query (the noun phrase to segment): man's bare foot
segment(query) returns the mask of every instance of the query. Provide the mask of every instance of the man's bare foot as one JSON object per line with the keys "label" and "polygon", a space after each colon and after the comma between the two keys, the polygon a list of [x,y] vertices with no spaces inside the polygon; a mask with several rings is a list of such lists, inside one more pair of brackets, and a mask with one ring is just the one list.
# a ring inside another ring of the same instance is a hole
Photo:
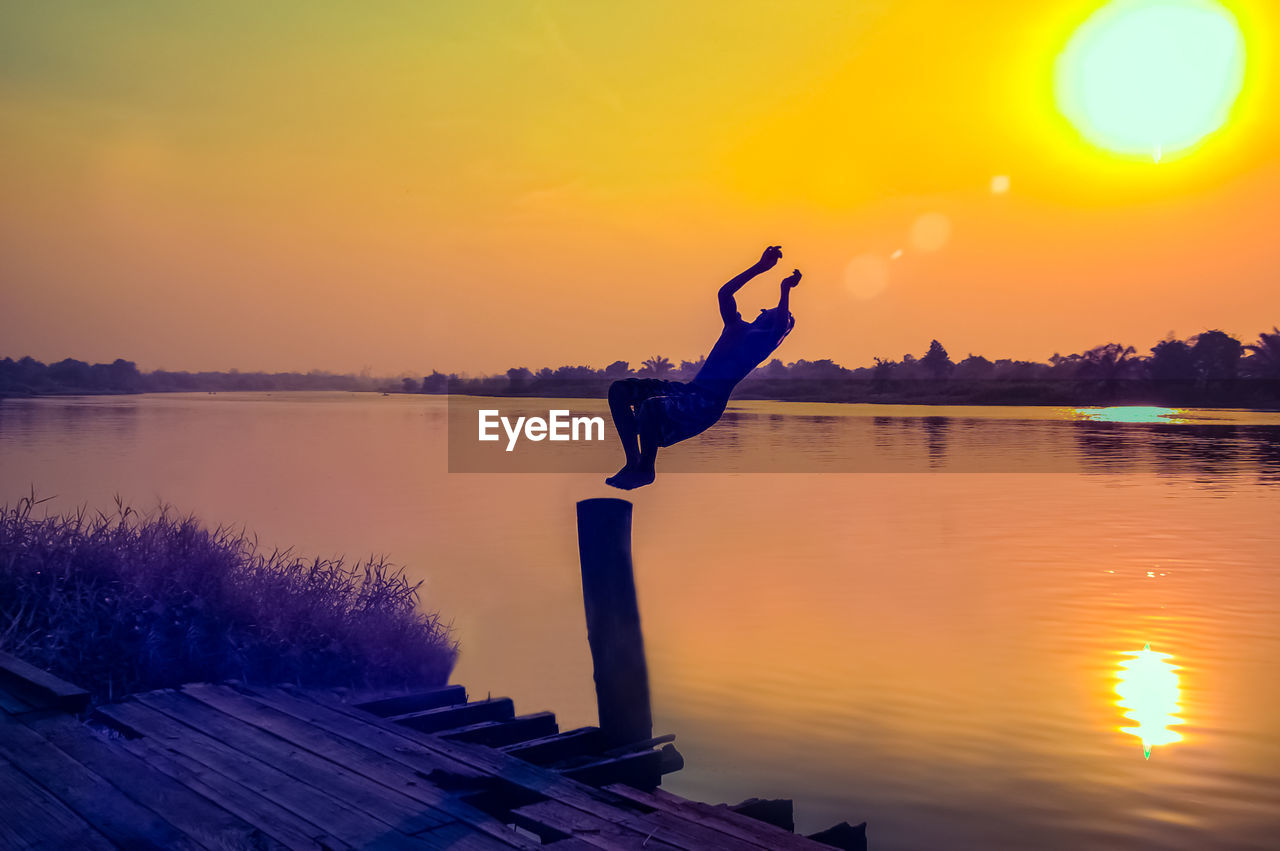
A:
{"label": "man's bare foot", "polygon": [[656,477],[655,472],[651,470],[646,471],[625,467],[616,474],[606,480],[606,484],[625,490],[632,490],[652,483]]}
{"label": "man's bare foot", "polygon": [[617,473],[610,477],[606,478],[605,482],[609,485],[617,487],[620,486],[614,483],[621,480],[635,470],[629,463],[623,466]]}

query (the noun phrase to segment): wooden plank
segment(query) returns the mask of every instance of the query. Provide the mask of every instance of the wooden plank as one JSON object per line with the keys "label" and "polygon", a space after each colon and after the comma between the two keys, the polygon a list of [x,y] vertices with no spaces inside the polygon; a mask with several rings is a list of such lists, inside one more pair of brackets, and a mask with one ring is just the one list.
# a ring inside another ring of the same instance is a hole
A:
{"label": "wooden plank", "polygon": [[493,698],[474,702],[457,706],[434,709],[388,717],[387,720],[425,733],[436,733],[485,721],[499,721],[508,720],[514,717],[514,706],[511,698]]}
{"label": "wooden plank", "polygon": [[680,851],[678,846],[669,845],[640,830],[613,822],[582,811],[557,801],[549,800],[517,808],[511,812],[517,824],[535,832],[548,829],[575,837],[594,847],[622,851]]}
{"label": "wooden plank", "polygon": [[555,851],[598,851],[598,846],[593,845],[578,837],[569,837],[552,842],[544,843],[544,847],[555,849]]}
{"label": "wooden plank", "polygon": [[57,677],[8,653],[0,652],[0,682],[17,685],[21,691],[24,699],[42,708],[57,708],[74,713],[84,709],[89,699],[88,692]]}
{"label": "wooden plank", "polygon": [[[665,813],[643,816],[617,806],[625,799],[614,792],[602,797],[596,791],[486,749],[447,742],[438,737],[421,735],[414,731],[396,727],[345,705],[325,706],[322,698],[303,692],[287,692],[272,688],[270,696],[277,706],[284,706],[306,717],[327,716],[327,723],[335,725],[339,734],[359,728],[366,735],[376,730],[391,737],[379,738],[378,745],[404,758],[406,753],[421,757],[424,750],[455,759],[480,771],[491,773],[550,795],[572,809],[637,833],[660,838],[663,833],[679,833],[684,836],[673,846],[688,849],[707,847],[707,841],[734,847],[729,840],[738,839],[738,848],[816,849],[822,846],[762,824],[757,827],[766,832],[764,844],[734,836],[716,827],[711,829],[687,818]],[[352,725],[343,719],[369,721],[365,726]],[[597,837],[592,847],[610,847]],[[729,813],[729,817],[744,822],[750,821]]]}
{"label": "wooden plank", "polygon": [[850,851],[867,851],[866,821],[855,826],[843,821],[830,828],[810,835],[809,838],[824,845]]}
{"label": "wooden plank", "polygon": [[554,713],[540,712],[516,717],[505,721],[488,721],[451,730],[440,735],[444,738],[492,747],[502,746],[555,734],[559,731]]}
{"label": "wooden plank", "polygon": [[425,747],[422,741],[425,737],[382,719],[335,702],[320,703],[278,688],[253,687],[252,689],[237,687],[237,691],[258,702],[310,724],[339,737],[358,743],[420,771],[424,777],[434,771],[441,771],[456,776],[484,777],[485,773],[435,750]]}
{"label": "wooden plank", "polygon": [[[182,688],[185,694],[244,722],[255,726],[348,768],[384,786],[437,809],[452,818],[465,823],[474,831],[481,831],[504,843],[501,847],[534,848],[535,844],[527,841],[495,818],[448,793],[424,781],[422,772],[382,754],[374,749],[291,715],[228,686],[190,685]],[[338,715],[346,729],[361,726],[362,722]]]}
{"label": "wooden plank", "polygon": [[795,828],[794,819],[794,805],[791,799],[771,799],[749,798],[737,804],[728,806],[732,812],[770,824],[788,832],[794,832]]}
{"label": "wooden plank", "polygon": [[665,734],[625,745],[605,751],[600,755],[605,756],[619,756],[628,753],[651,749],[658,746],[674,742],[677,737],[673,734]]}
{"label": "wooden plank", "polygon": [[657,751],[650,750],[596,761],[561,771],[566,777],[591,786],[603,786],[616,783],[623,783],[640,788],[651,789],[659,785],[662,775],[661,771],[662,755]]}
{"label": "wooden plank", "polygon": [[38,733],[15,719],[0,716],[0,754],[109,840],[123,847],[183,849],[193,851],[201,846],[155,813],[127,797],[117,788],[60,750]]}
{"label": "wooden plank", "polygon": [[[275,766],[246,754],[135,699],[120,703],[100,706],[98,712],[154,740],[167,749],[183,754],[277,804],[350,845],[363,848],[376,841],[381,847],[421,848],[424,844],[392,829],[388,824],[350,805],[340,798],[299,779]],[[326,777],[311,777],[321,782]]]}
{"label": "wooden plank", "polygon": [[303,819],[225,776],[182,754],[168,749],[148,737],[122,742],[122,746],[147,764],[248,823],[287,848],[302,851],[345,851],[352,847],[325,833],[323,829]]}
{"label": "wooden plank", "polygon": [[501,748],[503,752],[528,762],[540,765],[547,765],[574,757],[599,753],[605,743],[603,736],[597,727],[583,727],[539,739]]}
{"label": "wooden plank", "polygon": [[510,851],[514,847],[535,849],[543,846],[507,827],[507,833],[523,844],[516,846],[487,834],[479,832],[471,825],[460,822],[453,822],[418,834],[417,837],[431,843],[434,848],[450,851]]}
{"label": "wooden plank", "polygon": [[809,839],[784,831],[777,827],[736,814],[723,805],[714,805],[688,800],[659,789],[646,792],[623,785],[611,785],[606,788],[616,794],[658,811],[662,811],[692,822],[712,827],[716,830],[772,851],[819,851],[823,846]]}
{"label": "wooden plank", "polygon": [[[760,846],[751,841],[742,839],[719,829],[718,825],[701,823],[663,811],[655,811],[640,818],[638,822],[648,826],[653,836],[690,851],[759,851]],[[778,846],[769,846],[771,851]]]}
{"label": "wooden plank", "polygon": [[[604,802],[607,807],[610,798],[620,803],[621,799],[567,779],[553,771],[535,766],[497,750],[448,741],[438,736],[424,734],[375,717],[360,714],[357,710],[337,704],[326,707],[332,711],[354,718],[365,717],[371,725],[376,725],[434,755],[450,759],[453,763],[473,772],[478,776],[496,775],[543,794],[551,792],[569,799],[579,799],[585,807]],[[303,690],[297,690],[295,699],[312,702],[318,699]]]}
{"label": "wooden plank", "polygon": [[0,849],[83,849],[87,851],[111,851],[115,846],[72,811],[6,759],[0,760]]}
{"label": "wooden plank", "polygon": [[512,814],[552,829],[572,834],[588,842],[599,840],[607,847],[632,847],[636,838],[640,838],[640,847],[647,850],[655,847],[680,849],[684,851],[760,851],[761,846],[742,840],[709,827],[678,818],[666,813],[658,812],[631,821],[625,826],[604,820],[555,801],[547,801],[520,808]]}
{"label": "wooden plank", "polygon": [[[583,813],[636,832],[643,830],[647,837],[655,830],[671,830],[664,825],[649,824],[629,806],[627,798],[575,782],[552,771],[532,765],[495,750],[447,741],[440,737],[417,735],[414,731],[401,729],[400,734],[405,738],[452,757],[479,770],[500,776]],[[693,851],[701,847],[686,840],[681,847]],[[348,714],[356,711],[339,705],[335,710]],[[299,697],[310,700],[315,699],[305,692],[299,692]],[[384,719],[373,719],[373,723],[384,723]],[[810,844],[801,847],[812,850],[815,846]],[[778,851],[793,846],[779,845]],[[680,825],[687,830],[687,819]],[[791,839],[797,838],[789,834],[781,834]]]}
{"label": "wooden plank", "polygon": [[24,700],[14,691],[4,683],[0,683],[0,712],[13,715],[22,714],[29,712],[36,708],[33,704]]}
{"label": "wooden plank", "polygon": [[381,717],[397,715],[467,703],[467,694],[465,688],[460,685],[450,685],[441,688],[405,695],[353,704],[357,708]]}
{"label": "wooden plank", "polygon": [[341,763],[318,755],[291,741],[240,720],[186,694],[164,690],[136,695],[139,702],[216,739],[223,744],[245,755],[266,763],[302,783],[307,783],[406,834],[412,834],[448,823],[453,818],[403,794],[400,790],[385,786],[351,770]]}
{"label": "wooden plank", "polygon": [[24,719],[25,723],[65,753],[206,847],[215,849],[250,848],[266,851],[285,847],[249,823],[152,766],[128,750],[105,739],[92,729],[68,715],[59,714],[42,718]]}

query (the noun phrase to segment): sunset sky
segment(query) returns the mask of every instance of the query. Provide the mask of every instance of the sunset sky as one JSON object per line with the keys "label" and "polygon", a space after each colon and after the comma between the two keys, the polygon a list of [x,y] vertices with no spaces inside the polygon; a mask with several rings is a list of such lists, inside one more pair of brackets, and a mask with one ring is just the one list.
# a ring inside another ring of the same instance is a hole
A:
{"label": "sunset sky", "polygon": [[509,368],[704,355],[719,329],[714,290],[777,242],[786,252],[780,267],[738,296],[745,315],[777,299],[777,281],[794,266],[806,274],[792,301],[798,324],[778,356],[858,363],[924,351],[936,336],[957,360],[970,352],[1037,359],[1114,340],[1147,348],[1164,336],[1220,327],[1247,339],[1280,322],[1280,120],[1275,113],[1280,12],[1268,0],[1225,0],[1245,40],[1244,84],[1223,126],[1194,147],[1161,158],[1122,156],[1086,140],[1055,101],[1055,62],[1074,32],[1104,0],[684,3],[490,2],[66,3],[49,0],[0,10],[0,356],[136,361],[141,368],[486,373]]}

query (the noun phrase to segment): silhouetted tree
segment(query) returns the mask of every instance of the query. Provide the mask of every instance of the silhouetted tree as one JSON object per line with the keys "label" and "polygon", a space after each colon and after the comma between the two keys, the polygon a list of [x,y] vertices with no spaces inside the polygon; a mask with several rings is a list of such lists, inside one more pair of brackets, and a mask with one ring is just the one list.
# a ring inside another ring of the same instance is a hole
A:
{"label": "silhouetted tree", "polygon": [[1137,353],[1135,347],[1116,343],[1108,343],[1093,348],[1083,353],[1080,358],[1083,375],[1092,378],[1099,378],[1107,383],[1123,377],[1130,367],[1129,357]]}
{"label": "silhouetted tree", "polygon": [[618,360],[605,367],[603,373],[606,378],[613,379],[618,379],[627,377],[630,372],[630,367],[628,362],[623,360]]}
{"label": "silhouetted tree", "polygon": [[532,371],[524,367],[514,367],[507,370],[506,375],[511,390],[518,392],[525,390],[534,378]]}
{"label": "silhouetted tree", "polygon": [[1123,376],[1131,367],[1130,356],[1136,353],[1136,348],[1116,343],[1106,343],[1081,353],[1065,356],[1055,353],[1050,359],[1054,371],[1068,377],[1097,380],[1109,383]]}
{"label": "silhouetted tree", "polygon": [[954,369],[954,365],[945,349],[935,338],[931,343],[928,351],[920,361],[920,365],[935,379],[943,379]]}
{"label": "silhouetted tree", "polygon": [[1196,336],[1192,351],[1198,376],[1205,380],[1212,381],[1233,379],[1236,375],[1239,361],[1243,351],[1243,347],[1239,340],[1219,330],[1209,330]]}
{"label": "silhouetted tree", "polygon": [[773,358],[762,370],[762,374],[770,378],[783,378],[787,376],[788,370],[784,362],[777,358]]}
{"label": "silhouetted tree", "polygon": [[581,381],[595,378],[597,374],[595,370],[588,366],[577,365],[579,366],[563,366],[555,370],[554,375],[555,379],[561,381]]}
{"label": "silhouetted tree", "polygon": [[1005,380],[1034,380],[1047,375],[1048,371],[1043,364],[1033,362],[1001,358],[993,362],[993,377]]}
{"label": "silhouetted tree", "polygon": [[993,371],[993,365],[991,361],[980,355],[969,354],[966,358],[957,364],[954,373],[957,378],[970,379],[985,379],[990,377]]}
{"label": "silhouetted tree", "polygon": [[1184,341],[1171,338],[1162,341],[1151,348],[1151,356],[1148,362],[1148,372],[1153,379],[1164,381],[1194,379],[1196,372],[1195,360],[1191,347]]}
{"label": "silhouetted tree", "polygon": [[402,380],[402,384],[403,392],[408,393],[416,393],[420,391],[421,385],[417,379],[412,377],[404,377]]}
{"label": "silhouetted tree", "polygon": [[22,384],[34,385],[43,381],[47,369],[45,364],[29,356],[25,356],[18,361],[17,368],[17,377]]}
{"label": "silhouetted tree", "polygon": [[642,371],[651,376],[660,378],[673,370],[673,365],[670,360],[663,356],[654,356],[644,361],[642,365]]}
{"label": "silhouetted tree", "polygon": [[706,360],[705,356],[701,356],[696,361],[682,360],[680,366],[679,371],[682,375],[691,379],[700,371]]}
{"label": "silhouetted tree", "polygon": [[802,359],[793,363],[788,370],[794,377],[815,380],[835,380],[846,376],[849,372],[829,358],[812,361]]}
{"label": "silhouetted tree", "polygon": [[116,359],[108,367],[112,389],[130,392],[135,392],[141,389],[143,384],[143,378],[134,362],[123,359]]}
{"label": "silhouetted tree", "polygon": [[897,365],[894,361],[875,357],[875,364],[871,371],[872,383],[874,389],[879,390],[884,390],[893,376],[894,370]]}
{"label": "silhouetted tree", "polygon": [[68,358],[49,366],[46,373],[49,379],[62,387],[70,389],[80,389],[89,388],[91,381],[91,369],[88,363],[74,359]]}
{"label": "silhouetted tree", "polygon": [[1280,378],[1280,327],[1273,327],[1272,332],[1261,332],[1257,343],[1248,345],[1244,348],[1251,352],[1251,356],[1246,361],[1251,375],[1264,378]]}
{"label": "silhouetted tree", "polygon": [[429,394],[442,394],[448,392],[448,377],[438,371],[434,370],[429,376],[424,377],[422,384],[422,392]]}

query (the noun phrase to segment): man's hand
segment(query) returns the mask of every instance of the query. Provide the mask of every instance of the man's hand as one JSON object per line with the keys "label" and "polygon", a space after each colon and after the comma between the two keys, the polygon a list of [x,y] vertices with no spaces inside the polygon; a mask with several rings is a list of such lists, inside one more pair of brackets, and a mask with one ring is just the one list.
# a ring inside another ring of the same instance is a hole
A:
{"label": "man's hand", "polygon": [[791,275],[790,275],[781,282],[782,287],[787,290],[794,288],[799,284],[802,274],[799,269],[795,269]]}
{"label": "man's hand", "polygon": [[769,246],[765,250],[755,267],[761,271],[765,271],[773,268],[782,256],[781,246]]}

